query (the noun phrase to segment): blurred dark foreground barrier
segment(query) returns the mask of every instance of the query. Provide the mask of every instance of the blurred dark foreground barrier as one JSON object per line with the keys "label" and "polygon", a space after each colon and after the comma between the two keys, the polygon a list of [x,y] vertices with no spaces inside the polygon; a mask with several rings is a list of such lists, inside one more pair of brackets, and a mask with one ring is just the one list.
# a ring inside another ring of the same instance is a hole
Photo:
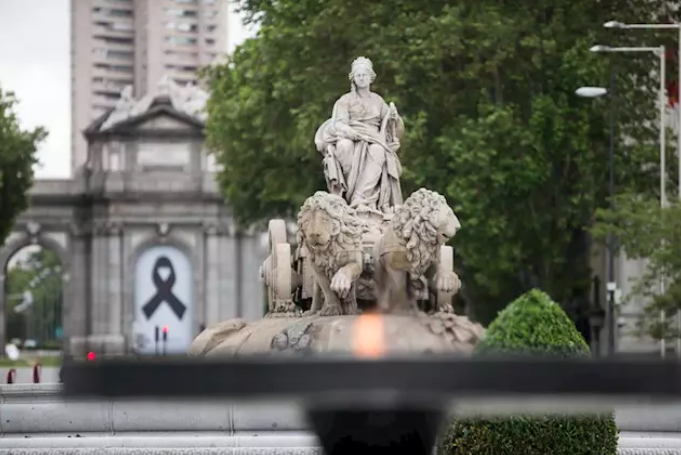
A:
{"label": "blurred dark foreground barrier", "polygon": [[465,398],[481,398],[490,399],[546,397],[571,400],[577,398],[598,399],[657,398],[661,399],[681,396],[681,363],[674,360],[647,360],[620,358],[598,359],[505,356],[468,358],[431,355],[415,358],[402,357],[367,360],[336,356],[310,357],[255,356],[218,359],[182,357],[158,357],[145,359],[117,358],[86,362],[67,362],[63,368],[65,397],[101,396],[118,397],[218,397],[248,399],[294,398],[356,409],[397,404],[439,408],[447,401]]}
{"label": "blurred dark foreground barrier", "polygon": [[335,356],[317,357],[247,357],[223,359],[189,358],[152,358],[145,360],[120,358],[89,362],[67,363],[64,368],[64,398],[103,397],[148,398],[199,398],[216,397],[246,400],[295,399],[307,410],[307,415],[327,454],[392,453],[430,454],[432,450],[439,425],[452,404],[488,411],[498,407],[501,412],[594,412],[611,410],[616,403],[636,401],[666,400],[681,397],[681,363],[672,360],[662,361],[619,358],[603,359],[566,359],[543,357],[491,357],[465,358],[431,355],[418,358],[389,358],[366,360]]}
{"label": "blurred dark foreground barrier", "polygon": [[[319,445],[301,408],[294,403],[278,403],[270,401],[257,403],[215,399],[124,399],[63,399],[61,384],[36,384],[0,385],[0,433],[0,453],[43,455],[138,455],[146,453],[172,455],[322,455]],[[660,404],[643,404],[616,407],[615,413],[619,430],[619,455],[668,455],[681,454],[681,402]],[[458,406],[450,410],[457,417],[462,409]]]}

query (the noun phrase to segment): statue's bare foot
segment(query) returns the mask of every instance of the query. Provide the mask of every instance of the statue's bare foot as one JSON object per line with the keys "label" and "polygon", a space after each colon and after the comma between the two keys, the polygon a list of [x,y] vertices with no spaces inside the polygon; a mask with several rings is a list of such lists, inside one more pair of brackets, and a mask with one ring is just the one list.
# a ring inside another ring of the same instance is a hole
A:
{"label": "statue's bare foot", "polygon": [[323,307],[319,313],[320,316],[339,316],[343,314],[342,308],[340,304],[336,304],[328,305],[328,304]]}
{"label": "statue's bare foot", "polygon": [[303,318],[304,317],[308,317],[316,315],[320,313],[320,311],[318,310],[308,310],[302,313]]}

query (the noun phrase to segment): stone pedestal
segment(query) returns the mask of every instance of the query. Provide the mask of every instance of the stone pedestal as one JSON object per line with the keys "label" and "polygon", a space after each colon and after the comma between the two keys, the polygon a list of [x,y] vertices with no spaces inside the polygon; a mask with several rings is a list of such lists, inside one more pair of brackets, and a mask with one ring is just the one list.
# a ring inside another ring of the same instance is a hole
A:
{"label": "stone pedestal", "polygon": [[[270,352],[293,353],[322,353],[326,352],[351,353],[357,345],[358,325],[363,315],[323,317],[318,316],[277,318],[269,317],[250,323],[237,319],[229,320],[208,328],[195,339],[189,350],[189,355],[221,356],[244,355]],[[382,344],[386,354],[401,353],[440,353],[447,352],[470,353],[484,332],[483,328],[466,317],[448,313],[437,313],[430,315],[421,313],[415,316],[406,316],[391,314],[378,316],[380,320]]]}

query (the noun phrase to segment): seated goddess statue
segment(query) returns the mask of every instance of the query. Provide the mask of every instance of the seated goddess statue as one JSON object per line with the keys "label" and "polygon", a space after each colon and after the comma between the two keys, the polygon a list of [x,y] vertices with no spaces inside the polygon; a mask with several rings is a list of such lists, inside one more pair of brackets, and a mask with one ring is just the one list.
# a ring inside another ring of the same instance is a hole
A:
{"label": "seated goddess statue", "polygon": [[321,125],[315,136],[315,144],[318,151],[324,155],[324,170],[329,192],[344,197],[350,206],[357,208],[361,212],[372,212],[386,215],[392,213],[394,206],[402,204],[400,181],[402,170],[400,162],[396,153],[399,147],[399,142],[404,132],[404,124],[393,103],[388,105],[381,96],[370,91],[370,86],[376,77],[371,60],[361,56],[353,62],[349,76],[351,83],[351,91],[336,101],[331,118]]}

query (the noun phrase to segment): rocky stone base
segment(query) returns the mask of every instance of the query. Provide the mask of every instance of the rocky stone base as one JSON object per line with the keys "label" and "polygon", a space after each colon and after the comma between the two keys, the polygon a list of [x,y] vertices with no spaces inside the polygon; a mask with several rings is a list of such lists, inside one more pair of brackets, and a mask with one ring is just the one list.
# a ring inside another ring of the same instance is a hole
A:
{"label": "rocky stone base", "polygon": [[[356,338],[355,327],[360,316],[331,316],[325,317],[316,315],[304,317],[269,317],[250,323],[238,319],[228,320],[208,328],[195,339],[188,352],[190,355],[211,357],[260,354],[270,352],[300,352],[323,353],[330,352],[339,353],[352,352]],[[468,355],[484,333],[484,329],[464,316],[448,313],[437,313],[429,315],[422,313],[411,316],[387,314],[381,317],[384,343],[387,353],[429,353],[455,352]]]}

